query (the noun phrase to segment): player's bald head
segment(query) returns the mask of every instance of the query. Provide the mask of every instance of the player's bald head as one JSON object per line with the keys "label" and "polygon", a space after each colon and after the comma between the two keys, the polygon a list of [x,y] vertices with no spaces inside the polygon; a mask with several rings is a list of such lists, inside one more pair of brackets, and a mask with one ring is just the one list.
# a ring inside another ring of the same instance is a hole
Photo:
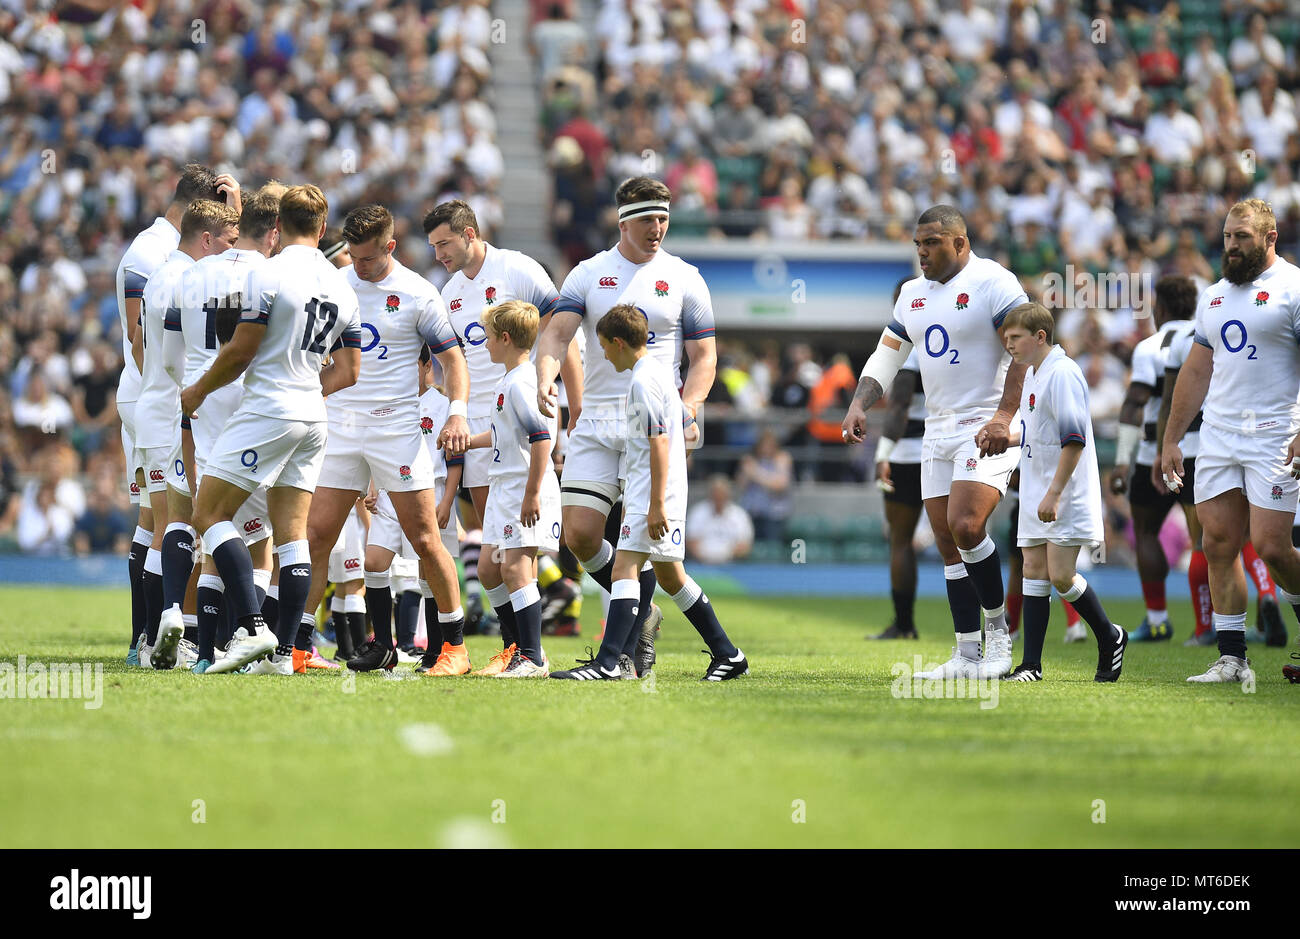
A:
{"label": "player's bald head", "polygon": [[918,218],[917,227],[938,225],[938,231],[948,234],[965,236],[967,232],[967,223],[963,214],[956,208],[950,205],[938,204],[924,211]]}

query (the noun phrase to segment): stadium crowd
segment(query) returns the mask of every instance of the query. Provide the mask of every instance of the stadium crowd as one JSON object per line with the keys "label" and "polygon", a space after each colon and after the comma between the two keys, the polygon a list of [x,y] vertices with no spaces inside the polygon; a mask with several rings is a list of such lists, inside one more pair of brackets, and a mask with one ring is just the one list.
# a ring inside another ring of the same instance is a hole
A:
{"label": "stadium crowd", "polygon": [[[1294,104],[1300,12],[1294,0],[1158,2],[818,2],[605,0],[584,19],[580,3],[532,2],[532,37],[543,101],[541,128],[555,182],[552,230],[569,265],[613,243],[613,188],[630,174],[658,173],[674,191],[673,234],[757,239],[910,238],[917,211],[950,201],[969,217],[974,250],[1010,267],[1037,298],[1048,273],[1190,275],[1201,287],[1217,277],[1218,229],[1227,206],[1248,195],[1267,199],[1277,212],[1281,255],[1295,259],[1300,235],[1300,141]],[[439,284],[446,276],[411,226],[427,206],[458,196],[471,204],[489,234],[504,221],[489,55],[491,13],[484,2],[274,2],[259,6],[240,0],[115,3],[0,1],[0,413],[0,538],[29,551],[113,548],[131,532],[122,494],[106,490],[121,471],[114,392],[122,363],[111,277],[130,238],[164,210],[176,167],[197,159],[246,179],[312,177],[337,207],[378,201],[395,211],[399,260]],[[804,344],[749,343],[723,335],[713,403],[738,415],[711,431],[750,457],[696,462],[695,476],[725,472],[762,540],[789,511],[787,490],[760,485],[775,459],[795,479],[866,479],[867,459],[802,459],[839,432],[818,437],[818,418],[842,413],[860,364]],[[1132,348],[1151,326],[1109,303],[1059,312],[1061,339],[1087,375],[1097,436],[1113,438]],[[759,441],[760,416],[778,432]]]}

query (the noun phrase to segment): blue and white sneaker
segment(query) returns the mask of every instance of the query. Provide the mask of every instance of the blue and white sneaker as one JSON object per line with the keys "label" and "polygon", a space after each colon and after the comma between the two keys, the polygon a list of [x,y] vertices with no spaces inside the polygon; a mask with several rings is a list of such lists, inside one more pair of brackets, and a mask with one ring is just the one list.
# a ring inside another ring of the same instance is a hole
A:
{"label": "blue and white sneaker", "polygon": [[748,673],[748,663],[742,651],[738,649],[734,657],[714,656],[706,650],[704,652],[711,655],[711,660],[707,670],[701,681],[717,682],[730,680]]}
{"label": "blue and white sneaker", "polygon": [[190,669],[190,671],[195,674],[204,674],[213,664],[211,660],[205,659],[199,659]]}
{"label": "blue and white sneaker", "polygon": [[1150,623],[1145,616],[1137,629],[1128,632],[1129,642],[1163,641],[1171,639],[1173,635],[1173,625],[1171,620],[1167,619],[1163,623],[1155,624]]}

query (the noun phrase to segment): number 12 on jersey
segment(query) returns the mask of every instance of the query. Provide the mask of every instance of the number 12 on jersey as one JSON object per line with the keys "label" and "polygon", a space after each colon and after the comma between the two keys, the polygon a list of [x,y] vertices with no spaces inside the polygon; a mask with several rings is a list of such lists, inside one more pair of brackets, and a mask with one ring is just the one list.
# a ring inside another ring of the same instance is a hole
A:
{"label": "number 12 on jersey", "polygon": [[[312,298],[305,306],[307,319],[301,346],[301,350],[323,355],[328,353],[325,343],[329,333],[335,324],[338,316],[338,306],[331,302]],[[313,335],[318,313],[322,321],[322,327]]]}

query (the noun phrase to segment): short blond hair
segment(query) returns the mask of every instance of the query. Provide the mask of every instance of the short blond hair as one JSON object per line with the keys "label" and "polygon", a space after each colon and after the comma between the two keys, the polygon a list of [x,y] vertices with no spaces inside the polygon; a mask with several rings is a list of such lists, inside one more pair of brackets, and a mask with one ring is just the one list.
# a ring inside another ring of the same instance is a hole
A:
{"label": "short blond hair", "polygon": [[181,240],[188,242],[202,233],[207,232],[215,236],[222,234],[226,228],[239,228],[240,215],[223,202],[206,199],[197,199],[190,203],[185,212],[180,226]]}
{"label": "short blond hair", "polygon": [[323,192],[316,185],[307,184],[288,187],[281,196],[279,215],[282,233],[291,237],[311,236],[317,237],[328,215],[328,202]]}
{"label": "short blond hair", "polygon": [[539,329],[539,311],[535,305],[521,300],[511,300],[486,308],[481,316],[481,321],[485,329],[497,336],[507,335],[515,347],[521,349],[531,349],[536,340]]}
{"label": "short blond hair", "polygon": [[1037,334],[1040,330],[1045,332],[1046,340],[1049,344],[1054,342],[1054,333],[1055,325],[1053,316],[1047,308],[1038,302],[1028,302],[1015,307],[1008,312],[1002,324],[1004,330],[1015,327],[1022,328],[1029,332],[1031,336]]}
{"label": "short blond hair", "polygon": [[1239,218],[1252,217],[1254,224],[1252,226],[1259,235],[1264,236],[1270,231],[1275,230],[1277,225],[1275,213],[1269,203],[1257,198],[1252,198],[1237,202],[1228,211],[1229,216],[1235,216]]}

